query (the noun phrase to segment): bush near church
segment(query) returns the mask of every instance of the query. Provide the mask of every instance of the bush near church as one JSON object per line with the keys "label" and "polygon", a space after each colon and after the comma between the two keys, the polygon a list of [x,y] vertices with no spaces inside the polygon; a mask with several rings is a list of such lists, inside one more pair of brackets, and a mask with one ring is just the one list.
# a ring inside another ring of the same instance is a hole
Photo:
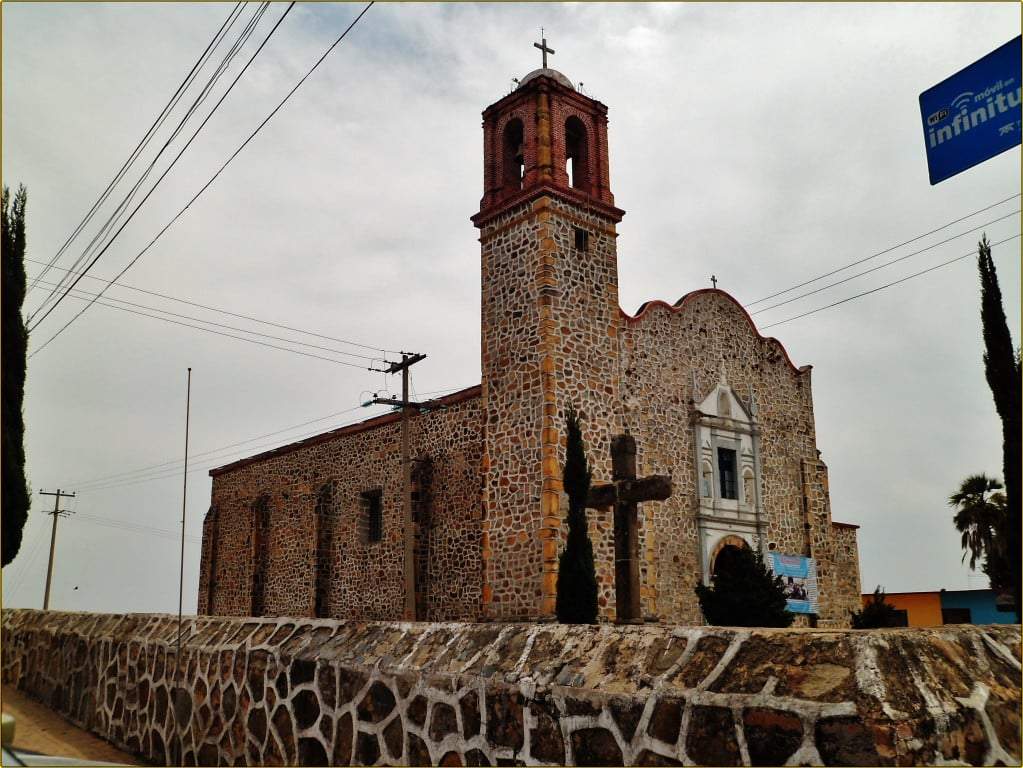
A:
{"label": "bush near church", "polygon": [[695,589],[702,612],[708,624],[722,626],[770,627],[788,627],[793,623],[794,615],[786,609],[786,600],[782,578],[773,574],[767,567],[760,551],[744,547],[736,549],[728,567],[720,569],[713,574],[711,587],[699,583]]}
{"label": "bush near church", "polygon": [[856,629],[868,629],[894,627],[899,626],[897,609],[885,600],[885,593],[879,584],[875,589],[870,601],[859,611],[850,611],[852,627]]}

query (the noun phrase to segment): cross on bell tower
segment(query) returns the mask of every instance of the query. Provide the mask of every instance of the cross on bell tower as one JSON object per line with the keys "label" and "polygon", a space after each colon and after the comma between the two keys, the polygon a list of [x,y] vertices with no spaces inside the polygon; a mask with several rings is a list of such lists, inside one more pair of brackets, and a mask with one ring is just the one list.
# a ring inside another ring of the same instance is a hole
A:
{"label": "cross on bell tower", "polygon": [[[542,66],[544,69],[548,68],[547,57],[547,53],[554,54],[555,50],[547,47],[547,43],[545,37],[542,36],[542,39],[541,43],[533,43],[534,47],[538,48],[542,53]],[[543,36],[543,30],[541,27],[541,32]]]}

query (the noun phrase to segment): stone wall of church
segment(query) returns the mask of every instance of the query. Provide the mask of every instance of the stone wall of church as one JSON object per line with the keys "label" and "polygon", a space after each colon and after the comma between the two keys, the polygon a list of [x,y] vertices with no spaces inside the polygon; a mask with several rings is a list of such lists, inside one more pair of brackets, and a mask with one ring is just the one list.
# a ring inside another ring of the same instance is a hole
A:
{"label": "stone wall of church", "polygon": [[[269,515],[265,568],[265,615],[314,615],[318,563],[329,569],[321,583],[329,585],[326,602],[328,616],[358,619],[400,619],[404,597],[400,420],[396,413],[359,423],[213,471],[212,506],[205,525],[199,601],[200,612],[218,615],[252,615],[253,580],[260,563],[253,544],[254,506],[260,497],[267,496]],[[433,477],[418,526],[417,551],[421,563],[417,587],[427,620],[473,620],[479,617],[481,599],[480,390],[473,388],[437,400],[438,409],[410,418],[411,455],[416,459],[430,458]],[[367,505],[361,495],[380,490],[382,503],[382,535],[380,541],[370,541]],[[327,557],[318,556],[318,541],[330,548]],[[319,536],[322,525],[329,525],[329,535]]]}
{"label": "stone wall of church", "polygon": [[640,474],[671,474],[675,492],[667,501],[645,504],[640,518],[644,584],[644,612],[678,622],[701,623],[701,616],[694,592],[703,566],[696,519],[699,499],[694,454],[694,408],[717,384],[723,372],[731,390],[748,404],[751,391],[755,397],[760,438],[762,521],[766,529],[767,547],[789,554],[805,554],[809,545],[825,573],[821,599],[828,622],[846,623],[845,604],[858,604],[859,595],[855,532],[842,534],[841,545],[835,542],[827,499],[826,473],[812,478],[818,489],[815,508],[810,514],[818,541],[808,541],[804,503],[804,461],[821,465],[817,457],[809,366],[795,369],[778,341],[760,337],[743,309],[723,291],[710,290],[691,293],[673,307],[658,301],[645,306],[636,317],[623,316],[621,323],[621,366],[623,377],[624,426],[636,436]]}
{"label": "stone wall of church", "polygon": [[853,631],[485,624],[367,623],[324,620],[185,617],[182,635],[179,684],[175,684],[177,617],[151,614],[114,615],[5,610],[2,619],[2,681],[24,691],[85,728],[157,765],[714,765],[1020,765],[1020,631],[1018,625]]}
{"label": "stone wall of church", "polygon": [[[488,220],[482,229],[482,323],[483,408],[485,416],[485,600],[489,617],[507,620],[553,615],[558,556],[562,536],[561,473],[566,408],[574,405],[583,415],[584,436],[595,473],[607,475],[610,470],[610,438],[619,431],[617,396],[617,270],[614,225],[608,218],[552,196],[543,196]],[[593,527],[604,611],[613,592],[613,545],[610,528],[597,519]],[[576,248],[576,228],[587,232],[586,249]]]}

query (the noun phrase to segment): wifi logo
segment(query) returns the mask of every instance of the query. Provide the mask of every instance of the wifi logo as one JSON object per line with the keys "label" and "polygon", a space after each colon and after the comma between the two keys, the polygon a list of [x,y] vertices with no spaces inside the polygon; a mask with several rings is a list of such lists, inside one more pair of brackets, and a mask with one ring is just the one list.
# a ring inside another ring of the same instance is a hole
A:
{"label": "wifi logo", "polygon": [[971,91],[966,91],[957,96],[952,102],[952,107],[954,112],[958,112],[967,107],[972,101],[974,93]]}

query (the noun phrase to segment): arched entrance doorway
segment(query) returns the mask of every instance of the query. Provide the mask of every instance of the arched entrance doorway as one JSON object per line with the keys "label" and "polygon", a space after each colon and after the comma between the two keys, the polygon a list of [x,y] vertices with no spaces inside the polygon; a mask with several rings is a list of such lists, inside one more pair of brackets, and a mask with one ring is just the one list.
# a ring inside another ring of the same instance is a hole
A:
{"label": "arched entrance doorway", "polygon": [[730,535],[722,538],[715,547],[711,557],[710,573],[712,577],[732,569],[735,565],[741,550],[749,548],[748,542],[738,536]]}

